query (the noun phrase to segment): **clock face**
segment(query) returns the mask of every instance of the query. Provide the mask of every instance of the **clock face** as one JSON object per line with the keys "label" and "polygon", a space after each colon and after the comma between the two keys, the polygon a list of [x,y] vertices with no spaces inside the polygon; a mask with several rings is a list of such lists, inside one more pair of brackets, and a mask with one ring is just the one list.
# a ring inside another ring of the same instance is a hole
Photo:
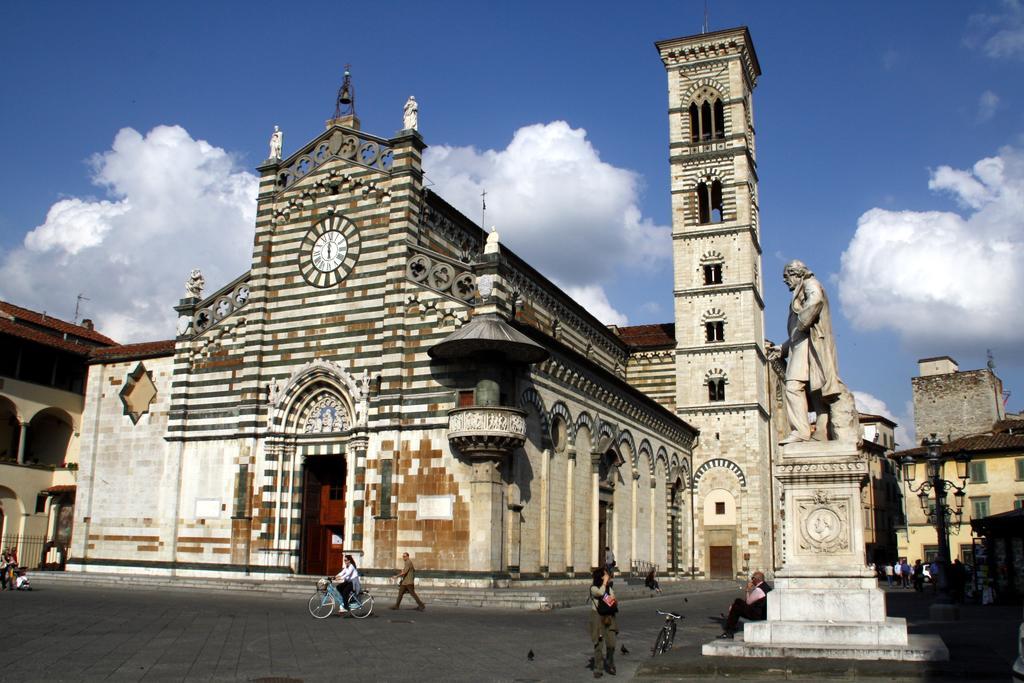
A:
{"label": "clock face", "polygon": [[305,280],[313,286],[323,288],[334,286],[343,280],[351,270],[358,257],[358,237],[355,226],[351,221],[341,215],[334,215],[318,222],[307,234],[302,241],[299,252],[299,268]]}
{"label": "clock face", "polygon": [[341,232],[335,230],[331,230],[319,236],[314,244],[312,251],[313,266],[323,273],[333,271],[340,267],[347,253],[348,248],[347,240]]}

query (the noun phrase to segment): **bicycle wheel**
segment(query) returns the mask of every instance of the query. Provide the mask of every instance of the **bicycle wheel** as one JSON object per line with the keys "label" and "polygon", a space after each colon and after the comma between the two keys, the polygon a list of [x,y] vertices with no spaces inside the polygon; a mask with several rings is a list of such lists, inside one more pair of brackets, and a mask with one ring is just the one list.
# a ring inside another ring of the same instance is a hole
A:
{"label": "bicycle wheel", "polygon": [[373,605],[373,597],[365,590],[350,599],[349,610],[353,617],[360,619],[368,617],[372,613]]}
{"label": "bicycle wheel", "polygon": [[676,634],[677,628],[677,624],[674,620],[669,629],[667,645],[665,651],[672,649],[674,642],[674,638]]}
{"label": "bicycle wheel", "polygon": [[667,626],[661,629],[655,643],[653,650],[653,657],[665,653],[671,646],[671,638]]}
{"label": "bicycle wheel", "polygon": [[335,599],[329,593],[317,591],[310,599],[308,605],[309,611],[312,616],[319,619],[327,618],[333,614],[336,606]]}

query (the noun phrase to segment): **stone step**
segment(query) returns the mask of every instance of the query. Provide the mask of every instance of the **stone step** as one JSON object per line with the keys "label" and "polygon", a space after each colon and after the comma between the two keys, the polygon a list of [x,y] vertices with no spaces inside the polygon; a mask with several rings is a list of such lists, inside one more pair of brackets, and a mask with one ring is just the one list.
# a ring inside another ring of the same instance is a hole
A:
{"label": "stone step", "polygon": [[[294,576],[273,580],[213,577],[178,577],[135,574],[87,572],[34,572],[30,578],[40,587],[47,584],[72,583],[101,586],[116,586],[180,590],[226,590],[281,594],[305,598],[312,594],[319,576]],[[526,610],[545,610],[588,605],[588,583],[581,582],[577,584],[505,588],[490,588],[417,585],[416,591],[426,603],[449,606],[502,608]],[[737,588],[736,581],[682,580],[661,580],[662,596]],[[396,600],[398,589],[395,583],[374,577],[363,579],[363,584],[379,603]],[[621,601],[635,600],[653,597],[653,593],[641,585],[618,586],[615,593]]]}

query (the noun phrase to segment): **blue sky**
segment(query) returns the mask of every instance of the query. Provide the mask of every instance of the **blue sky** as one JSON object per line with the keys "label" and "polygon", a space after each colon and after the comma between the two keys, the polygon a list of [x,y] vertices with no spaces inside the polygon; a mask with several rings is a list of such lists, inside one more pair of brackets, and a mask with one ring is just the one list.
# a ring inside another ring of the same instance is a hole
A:
{"label": "blue sky", "polygon": [[[18,3],[8,7],[0,36],[5,46],[4,104],[0,116],[8,162],[0,171],[0,297],[71,319],[77,293],[86,293],[85,312],[119,340],[171,337],[171,310],[190,267],[201,266],[212,288],[245,270],[251,236],[251,179],[275,123],[284,130],[286,155],[323,130],[345,63],[352,63],[362,128],[387,137],[400,127],[402,104],[410,93],[420,101],[420,129],[429,145],[427,175],[441,194],[464,206],[481,186],[488,190],[488,222],[497,224],[505,242],[603,314],[603,318],[637,324],[672,320],[671,269],[664,229],[669,225],[666,76],[652,42],[701,31],[704,0],[667,2],[372,3],[372,9],[345,3]],[[992,348],[1014,411],[1024,407],[1024,312],[1018,293],[1024,279],[1024,78],[1024,11],[1019,2],[747,2],[710,0],[710,29],[748,25],[764,72],[754,95],[769,336],[782,339],[788,294],[778,276],[785,258],[803,258],[826,283],[836,310],[841,373],[852,388],[881,400],[905,422],[918,357],[951,354],[966,368],[984,367],[986,348]],[[565,242],[590,235],[604,252],[567,260]],[[588,193],[608,199],[590,208],[610,219],[573,210]],[[544,188],[523,186],[523,177],[544,176]]]}

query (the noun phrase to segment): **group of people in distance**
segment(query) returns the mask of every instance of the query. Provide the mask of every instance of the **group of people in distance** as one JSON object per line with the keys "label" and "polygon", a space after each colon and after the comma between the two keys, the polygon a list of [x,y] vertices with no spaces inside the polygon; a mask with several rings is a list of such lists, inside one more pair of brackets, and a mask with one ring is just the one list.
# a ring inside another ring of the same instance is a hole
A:
{"label": "group of people in distance", "polygon": [[[889,588],[894,586],[906,588],[912,587],[919,592],[923,591],[926,579],[932,582],[933,586],[938,584],[942,567],[936,560],[929,563],[924,563],[919,559],[911,566],[904,557],[884,566],[884,574]],[[953,598],[958,603],[963,602],[969,577],[967,567],[957,558],[952,563],[949,568],[948,584]]]}

